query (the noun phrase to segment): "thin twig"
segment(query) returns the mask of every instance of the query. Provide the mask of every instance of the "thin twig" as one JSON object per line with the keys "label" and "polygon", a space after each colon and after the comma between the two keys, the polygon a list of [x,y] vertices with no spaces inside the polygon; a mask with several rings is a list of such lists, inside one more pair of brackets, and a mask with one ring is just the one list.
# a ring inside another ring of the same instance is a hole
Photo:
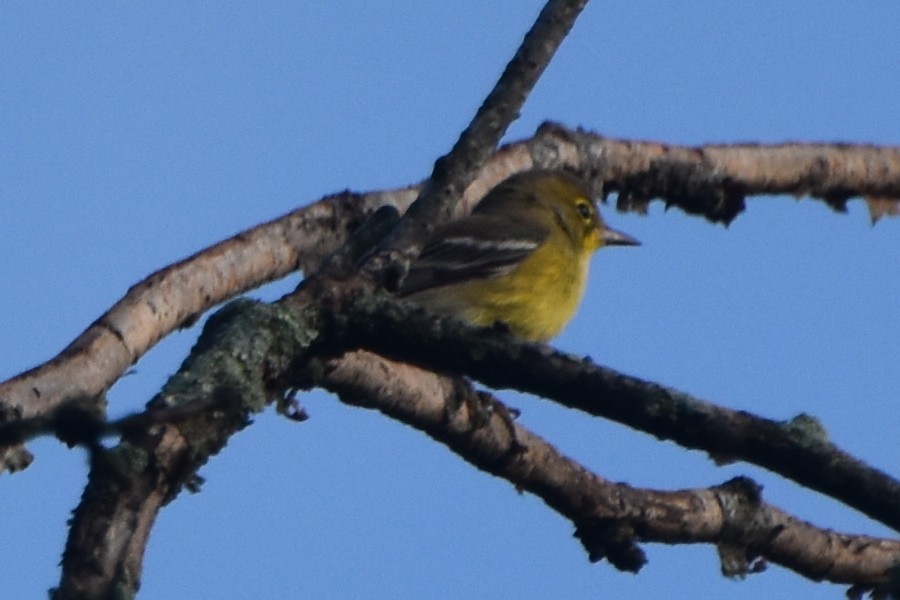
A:
{"label": "thin twig", "polygon": [[431,175],[394,236],[387,245],[385,252],[377,256],[366,268],[370,272],[382,271],[391,263],[399,259],[408,260],[418,254],[424,242],[434,228],[452,219],[456,205],[496,147],[508,127],[518,116],[525,101],[586,4],[588,0],[548,0],[503,73],[451,150],[436,161]]}

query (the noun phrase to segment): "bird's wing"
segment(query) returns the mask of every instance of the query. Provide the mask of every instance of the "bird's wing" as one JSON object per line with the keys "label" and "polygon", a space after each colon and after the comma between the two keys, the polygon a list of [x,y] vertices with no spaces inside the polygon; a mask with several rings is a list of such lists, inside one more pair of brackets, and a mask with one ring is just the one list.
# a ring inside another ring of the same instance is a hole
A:
{"label": "bird's wing", "polygon": [[498,225],[497,219],[475,214],[460,221],[451,223],[437,230],[414,263],[402,285],[399,294],[404,296],[430,288],[456,283],[469,279],[497,277],[508,273],[530,254],[541,245],[548,235],[547,229],[539,225],[518,221],[504,221]]}

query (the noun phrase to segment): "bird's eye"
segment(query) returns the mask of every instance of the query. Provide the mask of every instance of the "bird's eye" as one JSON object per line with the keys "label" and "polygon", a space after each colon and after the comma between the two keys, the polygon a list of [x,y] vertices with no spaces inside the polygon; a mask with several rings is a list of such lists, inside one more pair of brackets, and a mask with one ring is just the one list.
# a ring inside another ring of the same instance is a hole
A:
{"label": "bird's eye", "polygon": [[582,201],[577,202],[576,207],[580,214],[583,219],[588,220],[592,217],[593,213],[591,205],[589,203],[582,200]]}

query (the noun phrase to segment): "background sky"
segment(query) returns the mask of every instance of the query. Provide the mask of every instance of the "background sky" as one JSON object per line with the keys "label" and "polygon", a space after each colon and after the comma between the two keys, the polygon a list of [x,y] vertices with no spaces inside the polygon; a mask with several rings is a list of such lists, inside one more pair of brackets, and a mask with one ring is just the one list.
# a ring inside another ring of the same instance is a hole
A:
{"label": "background sky", "polygon": [[[344,188],[366,191],[421,181],[466,125],[541,8],[539,0],[447,2],[78,3],[6,2],[0,4],[0,277],[0,380],[54,356],[135,283],[153,271],[239,231]],[[640,598],[842,598],[843,588],[809,582],[776,566],[742,581],[723,579],[713,547],[644,545],[650,562],[638,576],[588,562],[567,521],[504,482],[479,472],[424,435],[374,413],[342,405],[323,392],[301,398],[313,418],[299,425],[266,411],[200,472],[207,480],[200,494],[184,494],[162,511],[148,548],[140,598]],[[583,310],[555,345],[633,375],[661,382],[723,405],[782,420],[803,412],[819,417],[835,442],[895,476],[899,473],[900,219],[872,225],[861,201],[840,215],[817,202],[782,197],[757,199],[728,229],[654,204],[647,217],[604,211],[612,225],[643,240],[641,248],[603,250],[595,261]],[[813,141],[900,144],[900,5],[896,2],[591,2],[506,138],[526,138],[546,118],[613,136],[679,143]],[[766,500],[817,524],[849,532],[890,535],[887,529],[810,491],[743,463],[716,468],[705,455],[532,398],[502,392],[525,424],[606,478],[654,488],[706,487],[745,474],[764,484]],[[25,473],[0,477],[0,598],[39,598],[56,582],[69,514],[79,500],[86,474],[85,455],[50,439],[31,444],[38,459]],[[109,392],[113,417],[139,409],[179,365],[198,334],[197,328],[171,335]],[[296,285],[296,275],[250,295],[271,300]]]}

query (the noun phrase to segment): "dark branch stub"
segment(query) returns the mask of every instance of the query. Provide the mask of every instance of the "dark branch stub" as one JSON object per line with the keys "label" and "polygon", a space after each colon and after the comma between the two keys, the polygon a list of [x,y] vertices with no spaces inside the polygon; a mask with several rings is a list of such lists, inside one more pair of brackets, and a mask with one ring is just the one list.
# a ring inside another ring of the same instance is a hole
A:
{"label": "dark branch stub", "polygon": [[636,573],[647,563],[646,555],[637,544],[634,530],[626,521],[617,519],[598,520],[589,523],[581,524],[576,528],[574,535],[582,544],[587,552],[590,561],[596,563],[605,558],[619,570]]}

